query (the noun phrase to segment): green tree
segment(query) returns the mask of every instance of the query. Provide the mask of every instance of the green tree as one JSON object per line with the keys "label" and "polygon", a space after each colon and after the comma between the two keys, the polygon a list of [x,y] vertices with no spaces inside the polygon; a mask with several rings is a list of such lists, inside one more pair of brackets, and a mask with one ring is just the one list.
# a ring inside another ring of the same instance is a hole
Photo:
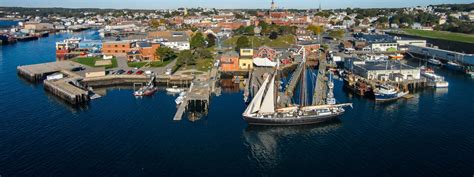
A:
{"label": "green tree", "polygon": [[273,40],[277,39],[278,37],[278,33],[274,31],[270,33],[269,38]]}
{"label": "green tree", "polygon": [[201,49],[196,49],[193,54],[193,58],[198,59],[208,59],[212,58],[212,53],[207,49],[199,48]]}
{"label": "green tree", "polygon": [[206,41],[202,33],[200,32],[197,33],[191,38],[190,45],[192,49],[201,48],[205,47],[206,43]]}
{"label": "green tree", "polygon": [[235,46],[236,51],[238,51],[242,48],[247,48],[251,47],[250,41],[249,41],[248,37],[244,36],[242,36],[238,38],[236,42],[236,48]]}
{"label": "green tree", "polygon": [[207,36],[207,46],[208,48],[214,46],[216,43],[216,38],[213,34],[209,33]]}
{"label": "green tree", "polygon": [[170,48],[165,46],[163,46],[159,48],[155,51],[155,53],[158,57],[159,56],[162,61],[165,61],[175,59],[177,57],[175,52]]}
{"label": "green tree", "polygon": [[344,37],[345,31],[341,29],[339,30],[332,30],[329,32],[329,36],[333,38],[340,39],[342,39]]}
{"label": "green tree", "polygon": [[191,51],[189,50],[183,50],[185,51],[181,51],[178,55],[176,65],[180,66],[185,65],[190,65],[195,64],[196,61]]}

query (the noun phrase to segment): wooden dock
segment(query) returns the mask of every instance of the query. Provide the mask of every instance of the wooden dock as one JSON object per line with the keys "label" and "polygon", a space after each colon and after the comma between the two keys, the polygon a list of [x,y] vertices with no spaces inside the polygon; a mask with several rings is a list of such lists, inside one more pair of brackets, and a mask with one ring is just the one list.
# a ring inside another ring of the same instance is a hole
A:
{"label": "wooden dock", "polygon": [[300,63],[292,75],[291,79],[286,88],[286,94],[288,97],[292,97],[294,93],[294,91],[296,87],[300,80],[302,74],[303,68],[304,70],[305,65],[304,63]]}
{"label": "wooden dock", "polygon": [[207,110],[210,102],[211,87],[212,80],[208,80],[210,79],[208,78],[203,79],[205,80],[197,79],[192,83],[190,87],[186,93],[186,97],[183,101],[179,106],[175,115],[173,119],[174,121],[178,121],[182,120],[182,117],[184,113],[188,108],[188,106],[191,102],[196,103],[196,102],[200,102],[201,106],[204,106],[204,109]]}

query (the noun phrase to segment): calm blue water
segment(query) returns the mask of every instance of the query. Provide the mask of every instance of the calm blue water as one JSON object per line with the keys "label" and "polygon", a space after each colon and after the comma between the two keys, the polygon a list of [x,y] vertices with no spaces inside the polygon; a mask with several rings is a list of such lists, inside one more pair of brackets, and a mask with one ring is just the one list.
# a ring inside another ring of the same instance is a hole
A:
{"label": "calm blue water", "polygon": [[93,101],[85,107],[73,108],[63,103],[43,90],[42,84],[35,85],[24,81],[16,76],[16,66],[55,60],[54,42],[71,36],[65,33],[34,41],[2,46],[0,52],[0,171],[1,177],[28,176],[256,176],[436,176],[472,176],[474,172],[474,80],[453,72],[439,71],[451,84],[448,90],[425,90],[416,94],[415,98],[386,104],[377,104],[366,99],[353,96],[342,91],[342,82],[336,82],[335,94],[340,102],[354,102],[354,109],[350,110],[337,121],[325,125],[288,127],[249,127],[240,117],[245,108],[241,93],[225,93],[218,97],[213,97],[208,116],[194,122],[184,119],[180,122],[173,122],[172,118],[176,108],[173,102],[174,97],[159,93],[151,98],[135,99],[129,89],[110,89],[105,97]]}

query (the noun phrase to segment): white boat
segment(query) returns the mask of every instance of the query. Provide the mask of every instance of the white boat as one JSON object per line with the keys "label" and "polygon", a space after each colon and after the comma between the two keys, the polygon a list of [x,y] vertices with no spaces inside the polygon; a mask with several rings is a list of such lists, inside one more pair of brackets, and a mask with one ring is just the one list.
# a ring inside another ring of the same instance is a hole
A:
{"label": "white boat", "polygon": [[186,92],[181,92],[177,98],[175,99],[175,103],[178,105],[180,105],[184,100],[186,96]]}
{"label": "white boat", "polygon": [[426,69],[421,71],[421,75],[426,78],[428,82],[427,81],[428,86],[434,87],[437,88],[445,88],[449,86],[449,83],[446,81],[445,81],[444,77],[437,75],[436,75],[432,69]]}
{"label": "white boat", "polygon": [[398,99],[408,94],[410,93],[408,91],[404,92],[402,91],[398,91],[397,89],[390,85],[381,85],[377,87],[377,88],[374,92],[376,102],[377,101],[389,101]]}
{"label": "white boat", "polygon": [[166,88],[166,91],[172,93],[180,93],[184,91],[184,90],[177,87],[178,86],[174,86],[170,88]]}
{"label": "white boat", "polygon": [[434,58],[432,58],[428,60],[428,64],[429,63],[433,65],[442,65],[442,62]]}

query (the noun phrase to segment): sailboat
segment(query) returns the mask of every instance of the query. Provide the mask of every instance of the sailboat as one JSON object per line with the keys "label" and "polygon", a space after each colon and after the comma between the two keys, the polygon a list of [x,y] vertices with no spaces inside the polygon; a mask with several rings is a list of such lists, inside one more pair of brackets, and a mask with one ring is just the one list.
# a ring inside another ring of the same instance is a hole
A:
{"label": "sailboat", "polygon": [[[348,106],[352,107],[352,103],[340,104],[335,104],[335,100],[332,93],[333,84],[331,80],[327,85],[329,92],[324,104],[319,104],[314,101],[312,105],[307,105],[303,104],[294,106],[284,107],[277,108],[275,105],[277,105],[276,100],[277,94],[275,93],[276,87],[275,81],[278,73],[278,69],[273,73],[268,75],[246,109],[243,114],[243,119],[250,124],[257,125],[299,125],[321,123],[331,120],[343,114],[346,111],[342,108]],[[305,70],[303,69],[302,80],[302,89],[301,95],[304,95],[306,78]],[[303,59],[303,63],[299,66],[306,68],[305,59]],[[302,98],[302,103],[305,102],[306,98]],[[322,75],[317,77],[323,77]]]}

